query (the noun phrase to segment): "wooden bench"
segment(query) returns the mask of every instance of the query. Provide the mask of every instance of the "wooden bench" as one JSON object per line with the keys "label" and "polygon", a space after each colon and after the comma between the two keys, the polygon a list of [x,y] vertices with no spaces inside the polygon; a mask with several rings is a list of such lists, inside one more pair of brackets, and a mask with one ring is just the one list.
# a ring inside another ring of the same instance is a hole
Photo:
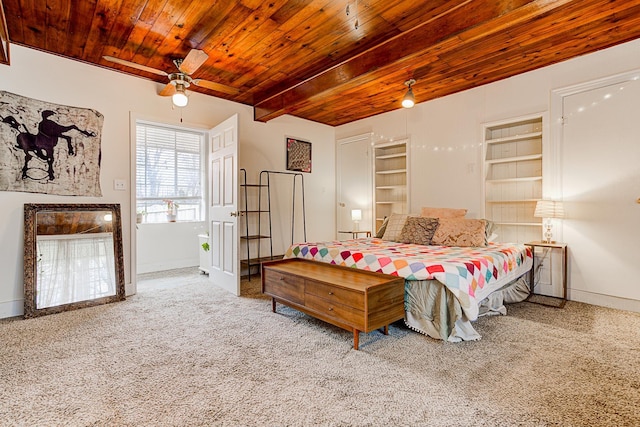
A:
{"label": "wooden bench", "polygon": [[272,297],[272,311],[276,313],[276,302],[281,303],[336,326],[353,332],[353,348],[359,350],[359,332],[366,333],[384,327],[384,333],[388,335],[388,324],[404,318],[404,278],[307,260],[293,258],[262,263],[262,292]]}

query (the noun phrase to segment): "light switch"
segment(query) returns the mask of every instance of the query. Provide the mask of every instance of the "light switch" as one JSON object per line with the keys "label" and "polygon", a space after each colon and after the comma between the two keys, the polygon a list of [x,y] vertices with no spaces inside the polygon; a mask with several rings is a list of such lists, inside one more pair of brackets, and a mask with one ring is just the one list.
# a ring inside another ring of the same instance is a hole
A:
{"label": "light switch", "polygon": [[126,181],[122,179],[115,179],[114,182],[114,190],[123,191],[127,190],[126,189]]}

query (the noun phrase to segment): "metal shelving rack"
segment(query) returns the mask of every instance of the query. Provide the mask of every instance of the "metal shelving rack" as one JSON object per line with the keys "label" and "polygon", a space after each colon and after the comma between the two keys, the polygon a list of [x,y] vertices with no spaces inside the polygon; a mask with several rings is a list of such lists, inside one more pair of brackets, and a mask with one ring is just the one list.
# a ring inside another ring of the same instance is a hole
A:
{"label": "metal shelving rack", "polygon": [[[247,184],[247,169],[241,168],[242,180],[240,185],[243,195],[244,206],[241,211],[245,219],[244,230],[241,240],[246,241],[246,260],[241,260],[241,265],[247,268],[247,277],[251,280],[251,267],[259,267],[262,261],[277,259],[283,256],[273,256],[272,210],[271,205],[271,175],[291,175],[293,179],[292,192],[293,190],[292,205],[291,238],[291,245],[294,239],[296,223],[295,219],[296,197],[298,181],[301,187],[303,235],[306,242],[306,217],[304,193],[304,177],[301,173],[264,170],[260,172],[258,184]],[[249,189],[257,189],[257,209],[249,209]],[[269,254],[262,257],[260,240],[269,240]],[[251,217],[257,224],[257,233],[252,234],[250,227]],[[252,258],[252,241],[257,243],[256,256]],[[267,214],[267,226],[263,228],[265,214]],[[266,201],[266,209],[262,208]],[[262,198],[267,197],[264,203]]]}
{"label": "metal shelving rack", "polygon": [[246,268],[249,281],[251,277],[251,268],[259,265],[261,261],[259,257],[251,258],[251,241],[258,241],[258,252],[259,250],[259,241],[263,239],[271,238],[271,235],[262,235],[258,229],[258,234],[250,234],[250,223],[255,216],[258,223],[262,214],[268,211],[262,210],[259,202],[256,209],[249,209],[249,191],[253,189],[258,191],[258,199],[263,187],[259,184],[251,184],[247,183],[247,170],[241,167],[242,181],[240,185],[242,193],[244,205],[241,211],[244,221],[244,232],[240,237],[241,241],[245,241],[246,249],[246,259],[241,261],[241,266]]}

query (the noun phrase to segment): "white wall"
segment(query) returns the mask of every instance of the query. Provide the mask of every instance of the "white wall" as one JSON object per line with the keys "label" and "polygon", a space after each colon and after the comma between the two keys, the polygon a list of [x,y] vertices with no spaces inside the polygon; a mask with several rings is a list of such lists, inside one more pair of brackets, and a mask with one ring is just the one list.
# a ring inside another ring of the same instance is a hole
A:
{"label": "white wall", "polygon": [[[104,115],[101,179],[103,197],[70,197],[14,192],[0,192],[0,270],[0,318],[22,314],[23,298],[23,218],[22,211],[24,203],[120,203],[122,208],[125,264],[125,277],[129,294],[134,288],[133,266],[136,251],[132,244],[132,236],[135,212],[132,208],[130,169],[131,156],[130,133],[131,116],[178,125],[182,117],[184,125],[210,128],[235,113],[239,113],[241,153],[240,165],[251,171],[270,168],[285,170],[284,136],[289,135],[313,141],[313,173],[305,175],[309,201],[307,209],[307,223],[309,235],[316,239],[328,239],[333,237],[335,228],[334,213],[335,188],[334,147],[334,129],[328,126],[284,116],[265,124],[253,121],[253,112],[251,107],[191,92],[189,106],[184,109],[172,109],[170,100],[156,95],[163,85],[15,45],[11,45],[11,66],[0,65],[0,89],[21,95],[55,103],[95,109]],[[126,179],[127,191],[114,191],[113,179]],[[184,236],[186,246],[198,241],[190,233]],[[197,245],[194,250],[192,265],[198,265]],[[286,229],[287,224],[279,224],[279,228]],[[179,250],[183,245],[172,245]],[[166,232],[156,230],[161,236]]]}
{"label": "white wall", "polygon": [[[419,212],[420,206],[439,206],[468,208],[470,217],[483,217],[481,124],[546,111],[551,118],[551,90],[565,87],[640,68],[640,39],[628,43],[467,91],[417,105],[412,109],[395,111],[341,126],[336,129],[336,138],[343,138],[372,131],[375,139],[391,138],[407,135],[411,138],[410,159],[410,212]],[[604,305],[630,309],[629,301],[621,302],[612,297],[606,301],[600,298]],[[635,300],[634,310],[640,311],[640,300]],[[420,99],[419,88],[415,91],[416,99]],[[583,180],[594,179],[589,174]],[[582,287],[577,283],[573,283],[576,288]],[[550,132],[552,138],[557,132]],[[612,290],[611,295],[618,293]]]}
{"label": "white wall", "polygon": [[147,273],[194,266],[199,264],[199,243],[198,234],[203,234],[207,231],[205,222],[176,222],[174,223],[144,223],[136,225],[136,258],[137,274]]}
{"label": "white wall", "polygon": [[[249,109],[249,115],[240,115],[240,166],[247,169],[247,183],[257,184],[261,170],[286,171],[286,156],[285,135],[312,142],[312,172],[303,174],[305,190],[306,223],[307,239],[312,241],[333,239],[335,234],[335,133],[334,128],[289,116],[282,116],[264,124],[253,121],[253,112]],[[291,243],[292,191],[292,177],[275,175],[271,180],[272,198],[276,203],[272,206],[274,254],[282,254]],[[301,212],[297,208],[295,234],[293,240],[297,242],[303,241]],[[299,191],[296,196],[296,207],[300,208],[302,199]]]}
{"label": "white wall", "polygon": [[[249,180],[256,179],[262,169],[285,170],[284,136],[293,136],[313,142],[313,172],[305,175],[307,211],[307,240],[331,239],[335,234],[335,140],[372,131],[375,139],[409,135],[411,139],[410,171],[411,211],[416,212],[422,205],[466,207],[472,217],[482,216],[482,149],[480,138],[480,123],[550,110],[550,90],[634,69],[640,68],[640,39],[632,42],[451,96],[418,105],[410,110],[399,110],[334,128],[286,116],[265,124],[253,121],[253,112],[250,107],[194,93],[187,108],[172,110],[169,99],[159,98],[156,94],[162,85],[13,45],[11,66],[0,65],[0,89],[51,102],[95,109],[105,116],[102,145],[101,198],[55,196],[12,192],[0,192],[0,269],[0,318],[22,314],[23,203],[120,203],[125,214],[123,225],[126,282],[131,284],[133,256],[131,191],[113,191],[113,179],[125,179],[130,185],[130,115],[177,124],[183,115],[184,124],[209,128],[235,113],[240,115],[240,165],[249,171]],[[280,215],[274,234],[282,247],[287,244],[290,218]],[[279,194],[277,200],[286,202],[289,194]],[[281,211],[285,212],[289,209],[284,202]]]}

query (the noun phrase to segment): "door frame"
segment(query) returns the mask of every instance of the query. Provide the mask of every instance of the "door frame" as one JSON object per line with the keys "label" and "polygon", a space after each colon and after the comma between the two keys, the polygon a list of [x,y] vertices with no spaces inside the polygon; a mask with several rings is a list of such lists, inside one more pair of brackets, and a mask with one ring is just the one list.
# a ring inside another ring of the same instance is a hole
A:
{"label": "door frame", "polygon": [[[123,247],[125,263],[125,277],[127,269],[130,275],[129,281],[125,283],[125,295],[129,296],[137,293],[137,229],[136,215],[137,211],[136,206],[137,199],[136,188],[136,171],[137,150],[136,126],[138,121],[148,122],[169,127],[185,128],[200,131],[206,134],[210,129],[210,127],[199,124],[187,122],[173,123],[165,117],[151,116],[130,111],[129,115],[130,131],[129,179],[130,207],[129,218],[130,216],[130,237],[127,241],[123,241],[123,245],[128,245],[130,265],[127,265],[126,246]],[[208,203],[208,193],[209,185],[207,178],[207,160],[205,157],[202,161],[203,173],[204,173],[203,182],[204,185],[202,190],[205,194],[205,202]],[[205,146],[203,150],[203,155],[207,155],[209,141],[205,141]],[[205,217],[203,222],[208,223],[208,209],[205,208]],[[125,225],[126,223],[123,219],[123,236],[125,236]],[[123,218],[127,216],[126,210],[122,210],[122,214]]]}
{"label": "door frame", "polygon": [[363,222],[364,228],[361,225],[360,229],[372,230],[372,233],[375,233],[375,214],[374,203],[375,189],[373,188],[372,177],[373,168],[372,157],[372,150],[371,145],[373,137],[372,132],[356,135],[350,137],[342,138],[336,140],[335,160],[336,168],[336,202],[335,209],[336,238],[345,237],[337,234],[340,228],[340,215],[344,207],[341,199],[342,193],[342,179],[340,166],[340,146],[352,143],[364,141],[369,142],[368,155],[369,159],[368,161],[367,180],[370,192],[369,197],[369,206],[365,207],[368,209],[369,223]]}
{"label": "door frame", "polygon": [[[562,187],[562,169],[563,159],[562,150],[564,137],[563,132],[563,125],[566,119],[563,115],[564,98],[572,95],[621,83],[633,79],[637,79],[640,74],[640,70],[633,70],[600,78],[577,84],[551,90],[550,109],[551,134],[550,143],[544,148],[548,149],[549,156],[546,156],[546,162],[543,166],[543,173],[545,173],[545,184],[543,190],[544,197],[551,197],[557,200],[563,200]],[[562,223],[554,232],[559,241],[563,239],[562,230]],[[545,167],[549,173],[544,172]]]}
{"label": "door frame", "polygon": [[[562,168],[563,160],[562,155],[564,140],[563,126],[566,120],[563,116],[564,104],[564,98],[570,96],[623,83],[627,81],[640,79],[640,69],[636,69],[595,79],[585,82],[556,89],[551,91],[550,108],[552,143],[550,150],[552,161],[553,184],[558,192],[559,199],[562,199]],[[569,299],[596,305],[631,311],[640,312],[640,302],[638,301],[600,293],[596,294],[591,294],[578,291],[576,295],[571,295],[571,262],[569,262],[567,271],[569,284]],[[562,240],[562,223],[558,228],[559,240]],[[558,234],[554,230],[554,235]]]}

